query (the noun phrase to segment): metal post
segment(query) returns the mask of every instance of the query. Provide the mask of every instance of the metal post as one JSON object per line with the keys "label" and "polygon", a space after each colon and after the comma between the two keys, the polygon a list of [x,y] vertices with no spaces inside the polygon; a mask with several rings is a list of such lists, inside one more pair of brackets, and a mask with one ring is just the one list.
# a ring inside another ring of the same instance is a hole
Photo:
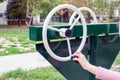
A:
{"label": "metal post", "polygon": [[[96,56],[97,52],[98,40],[98,36],[94,35],[93,35],[88,38],[89,43],[88,41],[89,45],[88,43],[89,47],[88,54],[88,59],[91,64],[96,65]],[[95,75],[94,75],[90,73],[89,76],[89,80],[96,80]]]}

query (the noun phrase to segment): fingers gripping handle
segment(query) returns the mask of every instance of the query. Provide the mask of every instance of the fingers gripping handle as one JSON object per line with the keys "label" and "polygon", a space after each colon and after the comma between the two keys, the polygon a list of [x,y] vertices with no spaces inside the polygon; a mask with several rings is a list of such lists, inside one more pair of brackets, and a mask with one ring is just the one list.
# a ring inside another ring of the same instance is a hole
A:
{"label": "fingers gripping handle", "polygon": [[78,61],[74,61],[74,58],[79,58],[77,56],[73,56],[72,55],[71,60],[77,63],[80,63]]}

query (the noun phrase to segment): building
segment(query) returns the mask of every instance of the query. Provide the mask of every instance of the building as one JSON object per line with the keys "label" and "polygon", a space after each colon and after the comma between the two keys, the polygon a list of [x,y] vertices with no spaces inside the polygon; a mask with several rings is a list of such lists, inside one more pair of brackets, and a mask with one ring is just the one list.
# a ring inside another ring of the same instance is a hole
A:
{"label": "building", "polygon": [[0,3],[0,25],[7,25],[7,19],[5,14],[7,9],[7,1],[2,1],[4,2]]}
{"label": "building", "polygon": [[19,23],[19,21],[21,25],[25,25],[26,23],[25,24],[25,19],[20,19],[20,21],[18,19],[8,19],[6,14],[8,3],[12,2],[12,0],[4,0],[4,1],[0,3],[0,25],[18,25]]}

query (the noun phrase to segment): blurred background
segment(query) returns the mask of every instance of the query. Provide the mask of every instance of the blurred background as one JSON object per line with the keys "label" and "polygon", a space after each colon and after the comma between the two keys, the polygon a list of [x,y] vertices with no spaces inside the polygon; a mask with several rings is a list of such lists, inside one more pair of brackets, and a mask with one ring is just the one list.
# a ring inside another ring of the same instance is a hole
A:
{"label": "blurred background", "polygon": [[[59,4],[67,3],[72,4],[78,7],[78,8],[84,6],[88,7],[94,11],[97,17],[99,23],[100,22],[118,22],[120,19],[120,0],[34,0],[36,1],[32,0],[0,0],[0,24],[3,25],[18,25],[18,26],[22,25],[26,25],[26,21],[31,21],[31,25],[39,25],[43,23],[45,19],[47,14],[56,6]],[[65,10],[61,10],[57,12],[59,13],[53,17],[53,22],[68,22],[69,20],[70,15],[70,11],[63,9]],[[89,22],[91,18],[89,13],[85,13],[87,21],[88,22]]]}
{"label": "blurred background", "polygon": [[[29,40],[29,31],[28,27],[31,25],[38,26],[42,26],[47,15],[53,8],[60,4],[68,3],[77,6],[78,8],[83,7],[88,7],[94,11],[96,15],[97,19],[99,23],[105,23],[120,22],[120,0],[0,0],[0,80],[66,80],[57,70],[50,65],[46,66],[46,67],[41,67],[41,65],[43,66],[43,62],[45,65],[48,63],[45,59],[41,58],[39,54],[37,52],[36,54],[35,43],[37,42]],[[57,11],[50,21],[53,25],[59,25],[64,24],[62,25],[68,24],[70,18],[73,12],[73,11],[67,9],[64,9]],[[114,62],[111,68],[113,70],[120,71],[120,51]],[[86,22],[91,23],[91,21],[92,17],[91,17],[90,13],[83,11],[83,13],[86,19]],[[24,70],[19,66],[25,65],[28,70]],[[34,67],[34,69],[28,69],[29,67],[30,66]],[[38,63],[34,62],[36,58]],[[20,56],[22,56],[25,58],[20,58]],[[19,62],[23,61],[23,64]],[[8,58],[10,57],[11,59]],[[30,57],[32,58],[27,58]],[[32,61],[33,63],[30,62]]]}

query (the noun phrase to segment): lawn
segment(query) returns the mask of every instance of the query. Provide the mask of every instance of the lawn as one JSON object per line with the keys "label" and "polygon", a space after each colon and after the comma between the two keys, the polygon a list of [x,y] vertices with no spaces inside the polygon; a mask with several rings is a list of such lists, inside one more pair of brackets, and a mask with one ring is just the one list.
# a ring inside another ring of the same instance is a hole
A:
{"label": "lawn", "polygon": [[20,69],[13,71],[10,72],[1,76],[0,79],[1,80],[66,80],[57,70],[52,67],[47,67],[45,68],[37,69],[28,71],[24,71]]}
{"label": "lawn", "polygon": [[31,52],[35,51],[35,47],[33,46],[35,46],[35,42],[34,41],[30,41],[29,38],[29,34],[28,30],[1,30],[0,33],[0,56],[9,55],[13,54],[17,54]]}

